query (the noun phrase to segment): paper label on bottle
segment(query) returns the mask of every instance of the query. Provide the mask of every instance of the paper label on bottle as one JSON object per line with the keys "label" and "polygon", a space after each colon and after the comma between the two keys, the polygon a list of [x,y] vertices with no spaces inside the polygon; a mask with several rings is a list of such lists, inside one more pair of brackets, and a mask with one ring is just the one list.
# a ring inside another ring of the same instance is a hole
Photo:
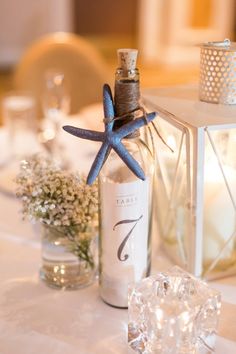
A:
{"label": "paper label on bottle", "polygon": [[102,275],[107,279],[127,284],[132,281],[139,281],[147,272],[148,250],[149,216],[148,214],[149,204],[149,180],[147,179],[144,181],[139,180],[129,183],[120,183],[101,182],[100,186],[101,196],[101,227],[102,237],[101,242],[102,260]]}

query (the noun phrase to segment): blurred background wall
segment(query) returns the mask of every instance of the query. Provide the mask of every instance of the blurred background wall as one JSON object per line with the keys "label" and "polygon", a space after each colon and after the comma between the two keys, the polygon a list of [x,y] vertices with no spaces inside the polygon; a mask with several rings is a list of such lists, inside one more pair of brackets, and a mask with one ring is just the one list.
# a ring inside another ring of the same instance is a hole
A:
{"label": "blurred background wall", "polygon": [[34,40],[47,33],[57,31],[73,31],[74,27],[74,20],[72,8],[73,1],[69,0],[42,0],[38,1],[26,0],[0,0],[0,65],[2,68],[11,66],[17,63],[27,46],[29,46]]}
{"label": "blurred background wall", "polygon": [[71,31],[86,37],[90,39],[108,59],[113,56],[116,47],[138,46],[144,62],[160,64],[189,63],[193,62],[196,55],[196,47],[193,51],[194,45],[206,40],[220,40],[226,37],[235,38],[236,21],[235,20],[236,4],[235,0],[121,0],[117,1],[103,0],[96,1],[92,0],[42,0],[38,1],[26,0],[1,0],[0,5],[0,66],[5,67],[14,65],[30,43],[48,32],[61,31]]}
{"label": "blurred background wall", "polygon": [[236,35],[236,0],[121,0],[117,1],[103,0],[96,1],[92,0],[42,0],[38,1],[26,0],[0,0],[0,96],[12,88],[12,73],[16,64],[28,46],[44,34],[56,31],[69,31],[83,36],[92,42],[105,58],[112,73],[116,66],[116,49],[120,47],[137,47],[140,52],[138,65],[142,71],[142,86],[156,86],[187,82],[197,80],[198,76],[199,48],[195,45],[204,41],[221,40],[228,37],[235,41]]}
{"label": "blurred background wall", "polygon": [[86,4],[81,0],[75,0],[74,4],[75,26],[75,32],[91,39],[107,58],[111,57],[118,47],[130,47],[137,46],[138,15],[139,9],[139,1],[135,0],[121,0],[117,1],[99,0],[99,7],[97,2],[93,0],[86,0]]}

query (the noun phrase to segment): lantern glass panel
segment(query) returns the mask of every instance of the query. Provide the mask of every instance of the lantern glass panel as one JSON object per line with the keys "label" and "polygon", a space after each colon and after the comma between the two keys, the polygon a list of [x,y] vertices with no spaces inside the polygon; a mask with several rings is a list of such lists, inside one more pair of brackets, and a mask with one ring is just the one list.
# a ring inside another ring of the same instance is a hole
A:
{"label": "lantern glass panel", "polygon": [[188,206],[188,189],[187,176],[188,174],[186,161],[187,157],[186,132],[180,128],[172,125],[160,117],[158,118],[158,129],[167,145],[163,144],[161,140],[156,140],[157,161],[158,165],[157,178],[156,200],[158,213],[158,220],[159,232],[164,249],[168,252],[174,262],[186,267],[187,261],[187,246],[188,224],[190,216]]}
{"label": "lantern glass panel", "polygon": [[203,231],[203,264],[205,276],[211,272],[217,273],[233,267],[236,263],[236,212],[235,208],[236,204],[236,171],[235,167],[236,147],[236,138],[236,128],[229,130],[206,130],[205,143],[204,183],[204,208]]}

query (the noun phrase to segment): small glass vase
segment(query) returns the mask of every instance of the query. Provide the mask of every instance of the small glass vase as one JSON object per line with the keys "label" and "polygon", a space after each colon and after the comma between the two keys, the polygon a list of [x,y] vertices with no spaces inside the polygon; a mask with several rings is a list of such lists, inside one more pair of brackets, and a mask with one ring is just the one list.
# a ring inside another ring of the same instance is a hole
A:
{"label": "small glass vase", "polygon": [[41,279],[50,287],[61,289],[75,289],[87,286],[91,284],[95,278],[97,267],[97,229],[94,227],[87,227],[86,230],[81,231],[80,225],[66,226],[55,226],[42,224],[42,229],[41,233],[42,237],[42,266],[40,272]]}

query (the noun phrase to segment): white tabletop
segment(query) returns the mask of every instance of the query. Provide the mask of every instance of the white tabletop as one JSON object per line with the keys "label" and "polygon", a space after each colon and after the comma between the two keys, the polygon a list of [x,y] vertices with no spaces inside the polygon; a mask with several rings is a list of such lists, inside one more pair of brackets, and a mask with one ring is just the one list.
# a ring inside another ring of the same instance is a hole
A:
{"label": "white tabletop", "polygon": [[[99,298],[97,281],[90,287],[74,291],[60,291],[49,288],[39,279],[38,273],[40,265],[40,243],[39,234],[36,227],[22,221],[19,211],[20,205],[16,199],[0,192],[0,278],[1,282],[0,291],[0,354],[91,354],[118,354],[128,353],[127,338],[127,310],[116,309],[108,306]],[[230,354],[236,353],[236,277],[210,283],[216,288],[221,291],[223,299],[223,305],[216,351],[217,354],[225,353]],[[87,172],[98,145],[90,143],[81,142],[75,138],[65,134],[63,140],[68,148],[68,153],[73,159],[80,170]],[[154,247],[153,258],[153,273],[161,269],[160,264],[164,264]],[[84,126],[84,121],[78,117],[75,125]]]}

